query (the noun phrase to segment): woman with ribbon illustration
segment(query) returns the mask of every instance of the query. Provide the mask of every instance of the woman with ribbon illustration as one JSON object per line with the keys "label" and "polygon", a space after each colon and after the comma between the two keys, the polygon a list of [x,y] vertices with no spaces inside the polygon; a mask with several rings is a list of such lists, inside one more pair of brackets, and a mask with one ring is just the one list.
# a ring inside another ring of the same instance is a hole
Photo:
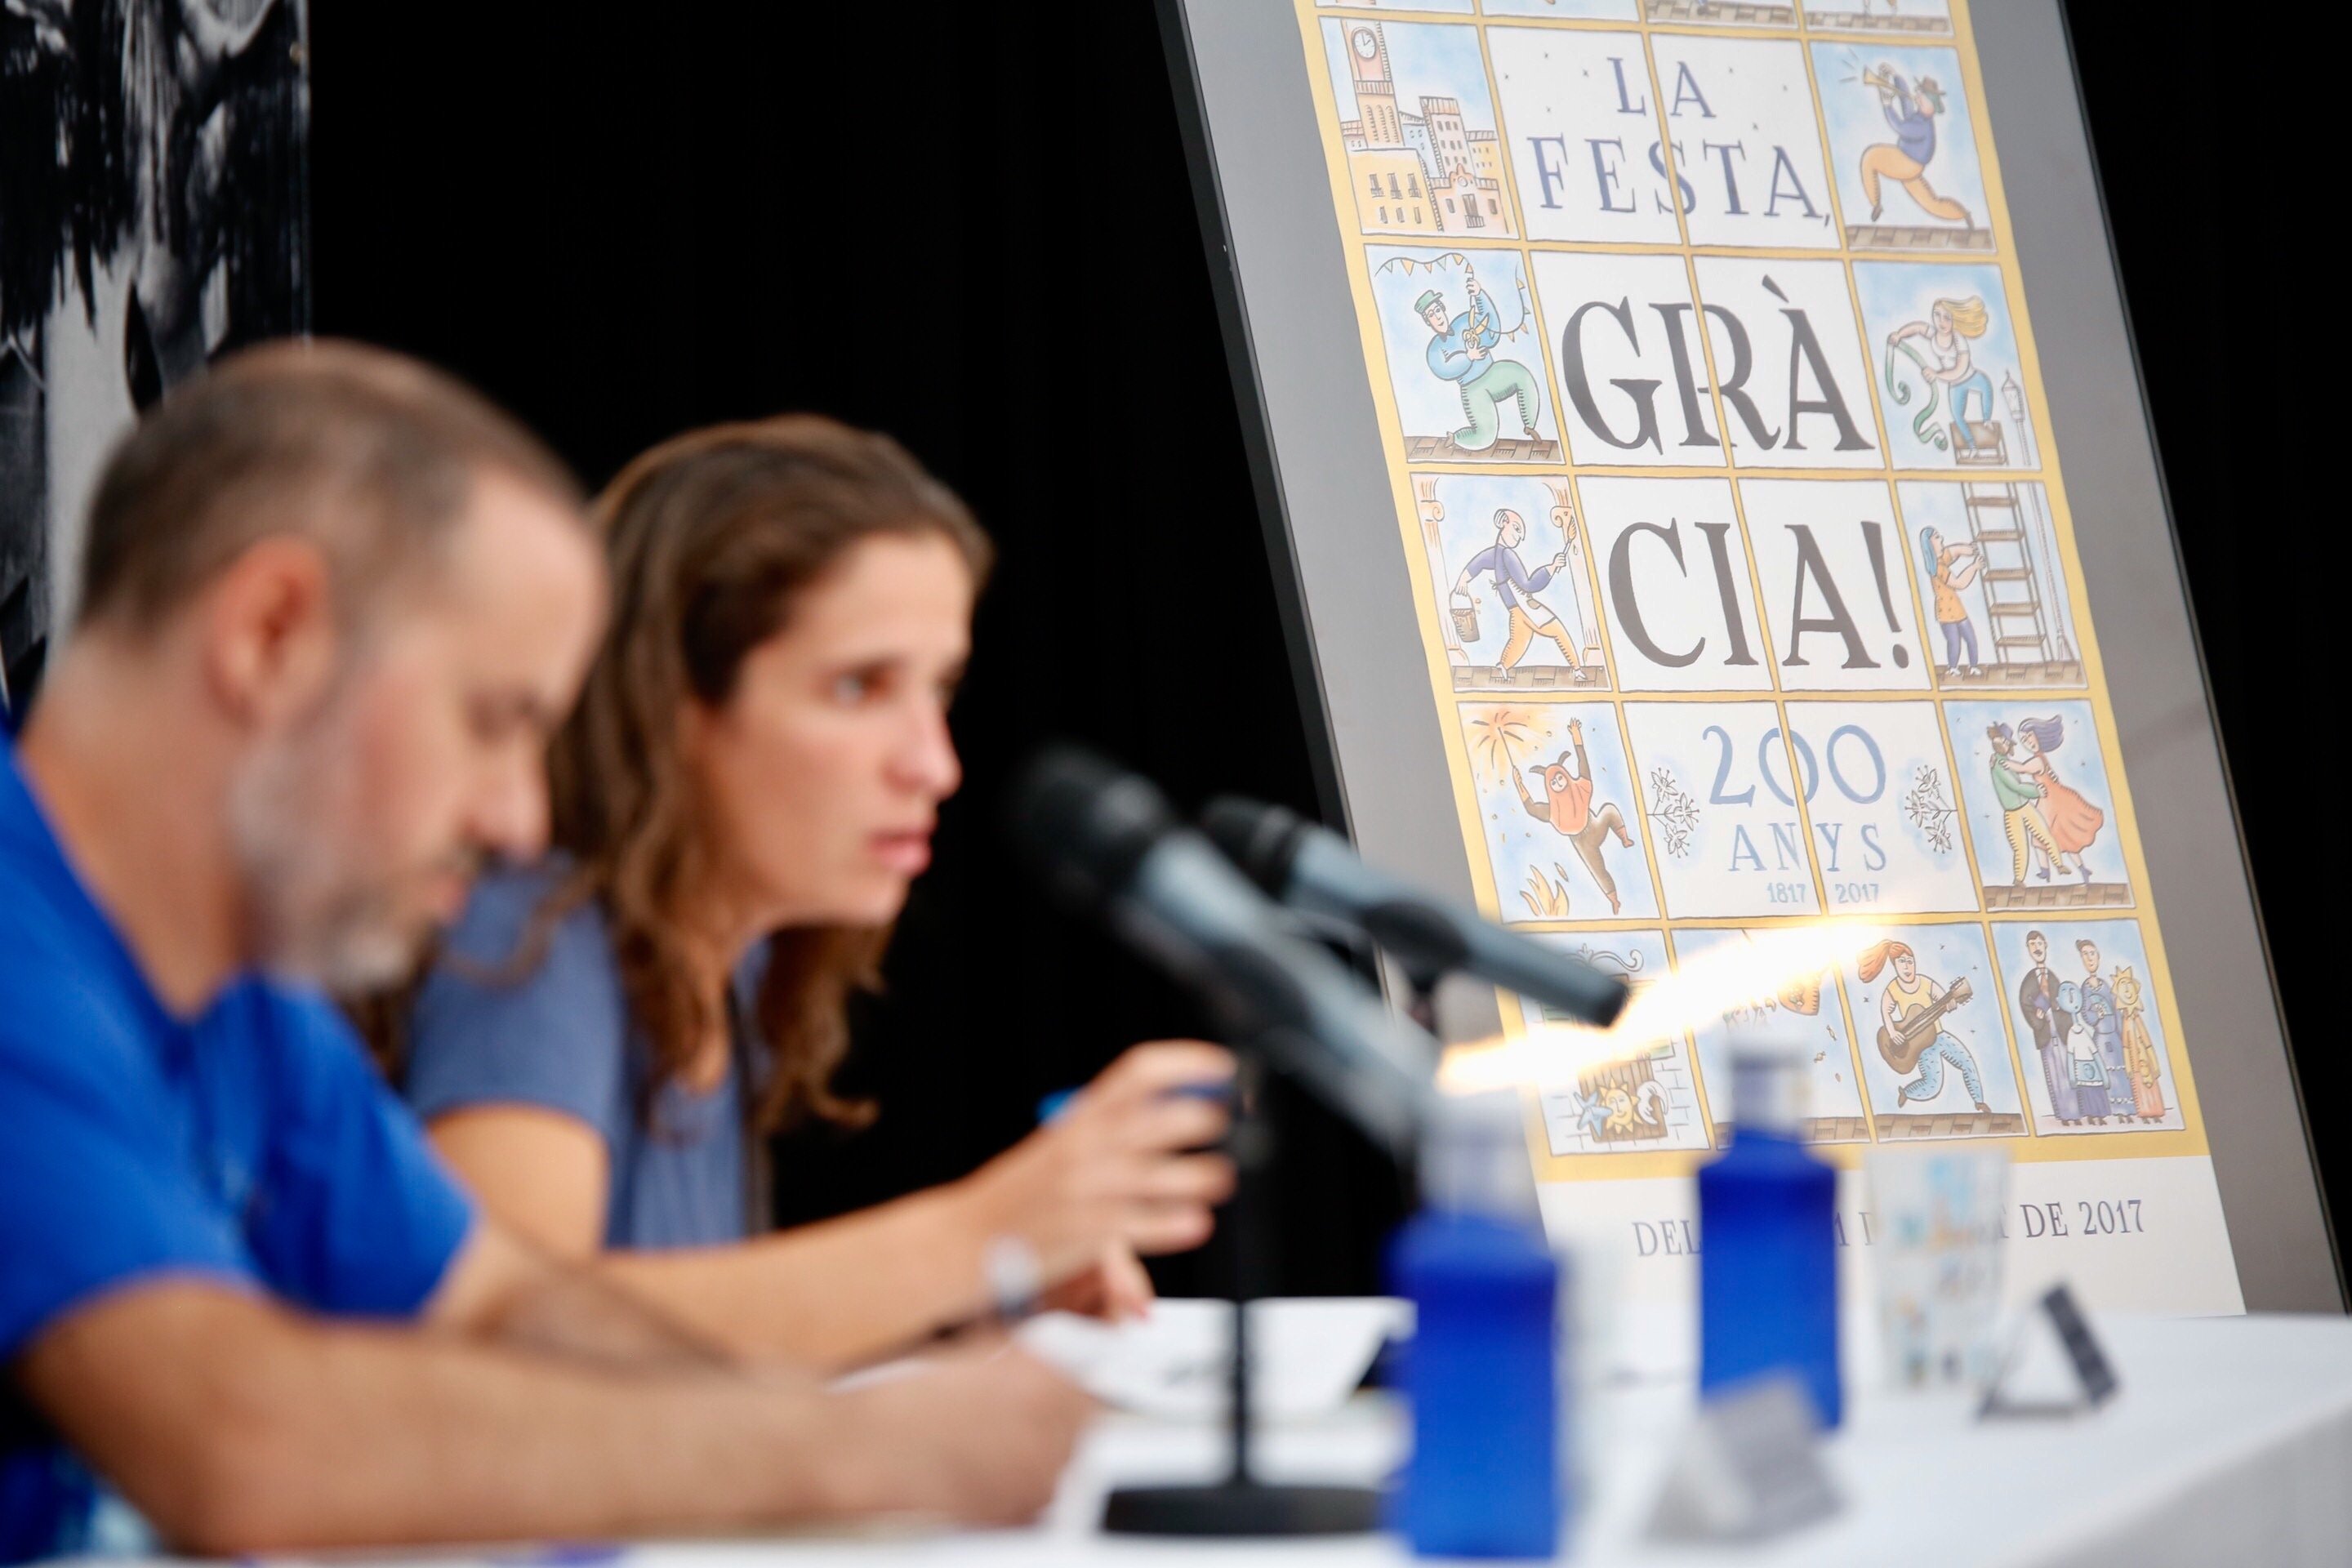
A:
{"label": "woman with ribbon illustration", "polygon": [[[1929,384],[1929,399],[1912,422],[1913,434],[1940,448],[1948,445],[1940,434],[1931,431],[1937,387],[1947,389],[1954,432],[1964,451],[1974,452],[1978,443],[1974,425],[1990,422],[1993,401],[1992,384],[1987,374],[1975,364],[1969,344],[1985,334],[1990,325],[1988,309],[1979,296],[1935,300],[1927,321],[1906,322],[1889,334],[1885,380],[1896,403],[1908,402],[1911,391],[1896,383],[1894,355],[1898,353],[1912,360]],[[1973,399],[1978,415],[1972,423],[1969,411]]]}

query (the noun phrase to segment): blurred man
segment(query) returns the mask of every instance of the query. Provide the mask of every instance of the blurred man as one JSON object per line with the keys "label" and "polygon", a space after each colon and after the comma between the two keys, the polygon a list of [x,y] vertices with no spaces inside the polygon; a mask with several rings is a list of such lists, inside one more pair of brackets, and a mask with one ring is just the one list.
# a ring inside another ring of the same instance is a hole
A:
{"label": "blurred man", "polygon": [[568,477],[527,435],[471,395],[417,365],[354,347],[283,345],[247,355],[172,395],[114,456],[91,505],[80,624],[12,759],[0,760],[0,1559],[129,1544],[142,1517],[174,1544],[211,1553],[392,1542],[701,1530],[884,1510],[1011,1520],[1043,1505],[1085,1410],[1076,1391],[1017,1355],[836,1396],[792,1373],[738,1373],[678,1329],[530,1251],[474,1214],[310,981],[357,985],[397,973],[460,903],[483,856],[534,856],[546,837],[541,755],[597,638],[604,584]]}

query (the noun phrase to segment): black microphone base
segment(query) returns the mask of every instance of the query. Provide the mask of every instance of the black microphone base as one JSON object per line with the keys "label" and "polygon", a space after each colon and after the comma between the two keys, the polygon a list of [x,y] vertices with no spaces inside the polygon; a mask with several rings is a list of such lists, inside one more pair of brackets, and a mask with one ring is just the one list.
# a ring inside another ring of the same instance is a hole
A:
{"label": "black microphone base", "polygon": [[1109,1533],[1169,1536],[1266,1537],[1366,1533],[1378,1527],[1378,1493],[1368,1488],[1310,1485],[1276,1486],[1231,1480],[1207,1485],[1123,1488],[1109,1494],[1102,1526]]}

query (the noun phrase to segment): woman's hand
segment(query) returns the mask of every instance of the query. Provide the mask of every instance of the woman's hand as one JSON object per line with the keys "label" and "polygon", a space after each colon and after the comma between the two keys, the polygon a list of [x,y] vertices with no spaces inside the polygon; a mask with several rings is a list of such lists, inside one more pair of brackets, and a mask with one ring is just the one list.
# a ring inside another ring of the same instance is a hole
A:
{"label": "woman's hand", "polygon": [[1041,1308],[1094,1317],[1112,1324],[1144,1318],[1157,1296],[1151,1279],[1132,1249],[1122,1241],[1108,1247],[1093,1265],[1045,1291],[1038,1301]]}
{"label": "woman's hand", "polygon": [[[1223,1137],[1229,1117],[1222,1094],[1232,1079],[1234,1061],[1223,1049],[1200,1041],[1163,1041],[1133,1047],[1075,1097],[1062,1114],[960,1184],[968,1221],[980,1237],[1017,1237],[1033,1247],[1048,1288],[1104,1264],[1108,1248],[1146,1255],[1186,1250],[1205,1241],[1213,1226],[1213,1206],[1226,1198],[1234,1184],[1231,1163],[1223,1154],[1195,1152]],[[1106,1278],[1123,1280],[1122,1295],[1133,1299],[1133,1276],[1123,1270]]]}

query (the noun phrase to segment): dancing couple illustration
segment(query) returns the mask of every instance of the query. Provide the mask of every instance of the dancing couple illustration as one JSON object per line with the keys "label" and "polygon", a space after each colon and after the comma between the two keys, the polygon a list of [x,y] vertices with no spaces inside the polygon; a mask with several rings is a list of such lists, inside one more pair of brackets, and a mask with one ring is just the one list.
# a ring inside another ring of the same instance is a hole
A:
{"label": "dancing couple illustration", "polygon": [[2012,857],[2012,886],[2024,887],[2029,870],[2042,882],[2071,869],[2087,885],[2093,877],[2084,856],[2104,826],[2105,813],[2056,776],[2049,757],[2064,744],[2065,726],[2061,715],[2042,719],[2024,719],[2015,728],[1997,722],[1986,731],[1991,750],[1990,777]]}

